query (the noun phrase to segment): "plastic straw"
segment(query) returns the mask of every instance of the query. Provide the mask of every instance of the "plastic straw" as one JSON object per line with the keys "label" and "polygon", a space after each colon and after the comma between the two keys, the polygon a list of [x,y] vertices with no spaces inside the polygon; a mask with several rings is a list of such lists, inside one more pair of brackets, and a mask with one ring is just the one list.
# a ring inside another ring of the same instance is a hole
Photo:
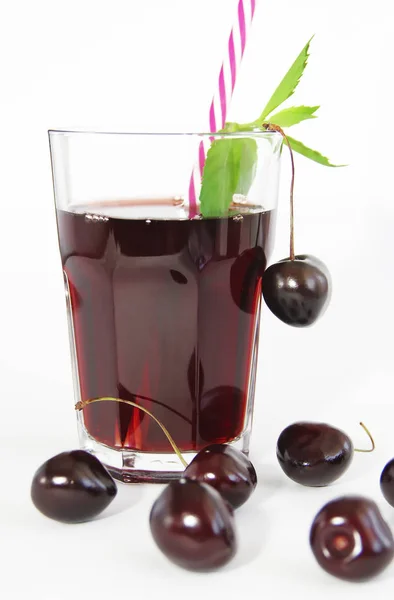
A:
{"label": "plastic straw", "polygon": [[[237,77],[244,53],[250,28],[255,14],[256,0],[239,0],[236,21],[230,33],[226,55],[221,67],[219,74],[217,90],[212,100],[209,112],[209,132],[215,133],[224,127],[226,120]],[[192,219],[197,213],[197,200],[200,191],[207,150],[203,140],[199,144],[198,157],[191,176],[189,187],[189,214]]]}

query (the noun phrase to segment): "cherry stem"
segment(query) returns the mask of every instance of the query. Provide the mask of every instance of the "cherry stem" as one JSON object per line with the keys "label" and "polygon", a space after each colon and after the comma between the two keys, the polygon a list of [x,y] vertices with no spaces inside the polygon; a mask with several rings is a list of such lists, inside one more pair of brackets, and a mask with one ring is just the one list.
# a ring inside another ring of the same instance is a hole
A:
{"label": "cherry stem", "polygon": [[360,425],[364,430],[368,436],[370,440],[372,445],[370,449],[354,449],[354,452],[367,453],[373,452],[375,449],[375,443],[373,438],[370,432],[363,422],[360,422]]}
{"label": "cherry stem", "polygon": [[143,407],[137,404],[132,401],[118,398],[110,397],[98,397],[100,398],[89,399],[80,401],[75,404],[75,410],[79,411],[85,408],[87,405],[98,402],[115,402],[127,404],[142,411],[152,418],[160,427],[167,438],[174,451],[185,468],[189,465],[188,464],[183,457],[178,447],[169,432],[166,428],[150,411]]}
{"label": "cherry stem", "polygon": [[290,260],[295,260],[294,241],[294,201],[293,199],[294,189],[295,169],[293,152],[289,141],[286,135],[281,127],[277,125],[269,123],[263,123],[262,126],[265,130],[277,132],[282,136],[286,143],[289,149],[290,153],[292,172],[290,190]]}

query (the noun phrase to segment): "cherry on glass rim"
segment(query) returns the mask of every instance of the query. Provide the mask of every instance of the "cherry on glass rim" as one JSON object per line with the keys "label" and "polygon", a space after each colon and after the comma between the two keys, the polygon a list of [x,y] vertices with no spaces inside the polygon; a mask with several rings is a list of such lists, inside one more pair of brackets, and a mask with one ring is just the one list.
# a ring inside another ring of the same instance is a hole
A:
{"label": "cherry on glass rim", "polygon": [[322,261],[311,255],[295,255],[294,244],[294,185],[295,169],[293,153],[289,140],[281,127],[268,123],[263,123],[262,128],[280,133],[288,146],[291,158],[292,174],[290,192],[290,256],[269,266],[264,273],[262,290],[264,299],[268,307],[274,315],[285,323],[297,327],[311,326],[325,311],[331,298],[331,279],[328,269]]}

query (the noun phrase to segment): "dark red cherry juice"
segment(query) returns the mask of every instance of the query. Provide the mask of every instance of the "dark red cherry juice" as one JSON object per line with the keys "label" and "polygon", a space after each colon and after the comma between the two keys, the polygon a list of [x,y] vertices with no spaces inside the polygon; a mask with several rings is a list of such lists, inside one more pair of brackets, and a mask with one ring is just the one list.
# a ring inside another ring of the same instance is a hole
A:
{"label": "dark red cherry juice", "polygon": [[[132,400],[147,408],[166,426],[182,451],[197,451],[208,444],[228,442],[239,436],[244,429],[254,355],[261,293],[261,280],[271,242],[273,212],[249,212],[235,217],[194,220],[174,218],[137,218],[133,207],[108,205],[75,212],[57,211],[63,268],[69,285],[81,397],[85,399],[108,396]],[[156,423],[141,411],[128,405],[108,402],[92,404],[84,409],[84,424],[89,434],[98,441],[111,447],[156,452],[171,452],[168,441]]]}

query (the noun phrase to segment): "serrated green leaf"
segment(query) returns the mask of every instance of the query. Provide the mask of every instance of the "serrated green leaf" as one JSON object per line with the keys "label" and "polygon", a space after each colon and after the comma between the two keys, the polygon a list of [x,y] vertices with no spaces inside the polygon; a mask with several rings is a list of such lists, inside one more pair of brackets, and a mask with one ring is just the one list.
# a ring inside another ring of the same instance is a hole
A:
{"label": "serrated green leaf", "polygon": [[276,113],[269,118],[269,122],[277,125],[281,127],[289,127],[299,123],[305,120],[310,119],[316,118],[315,112],[321,107],[317,106],[299,106],[297,107],[290,107]]}
{"label": "serrated green leaf", "polygon": [[[287,136],[289,142],[291,146],[292,150],[316,162],[325,166],[334,167],[338,167],[347,166],[342,164],[338,165],[330,163],[329,159],[318,152],[306,146],[301,142],[295,139],[290,136]],[[288,143],[285,141],[286,145]]]}
{"label": "serrated green leaf", "polygon": [[307,63],[309,55],[309,47],[313,36],[307,43],[281,81],[268,102],[257,122],[258,123],[262,123],[273,111],[293,94],[299,82]]}
{"label": "serrated green leaf", "polygon": [[[240,194],[247,195],[255,177],[258,157],[258,152],[256,140],[246,137],[240,137],[248,132],[256,132],[263,131],[262,124],[266,121],[284,128],[290,127],[305,120],[314,118],[318,106],[298,106],[284,109],[272,114],[274,110],[284,102],[294,93],[306,66],[309,55],[309,48],[313,35],[300,53],[272,95],[258,120],[243,124],[233,122],[225,124],[222,133],[239,134],[239,137],[224,137],[215,141],[208,152],[205,165],[200,196],[201,212],[204,217],[227,216],[234,194]],[[322,165],[332,167],[347,166],[331,164],[327,157],[289,136],[289,143],[294,151]]]}
{"label": "serrated green leaf", "polygon": [[257,144],[255,140],[248,138],[224,138],[213,142],[207,154],[204,170],[200,198],[200,209],[203,217],[223,216],[227,214],[235,193],[247,194],[255,177],[257,162]]}

